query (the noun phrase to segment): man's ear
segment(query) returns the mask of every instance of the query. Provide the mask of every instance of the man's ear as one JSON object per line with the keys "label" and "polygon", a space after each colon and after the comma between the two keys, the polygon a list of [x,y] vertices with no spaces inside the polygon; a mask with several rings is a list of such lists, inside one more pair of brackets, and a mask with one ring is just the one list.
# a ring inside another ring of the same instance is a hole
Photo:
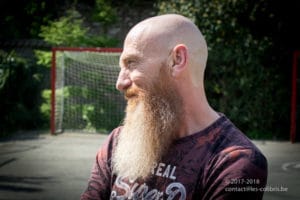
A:
{"label": "man's ear", "polygon": [[187,47],[183,44],[179,44],[174,47],[172,53],[172,76],[176,77],[180,74],[186,69],[187,65]]}

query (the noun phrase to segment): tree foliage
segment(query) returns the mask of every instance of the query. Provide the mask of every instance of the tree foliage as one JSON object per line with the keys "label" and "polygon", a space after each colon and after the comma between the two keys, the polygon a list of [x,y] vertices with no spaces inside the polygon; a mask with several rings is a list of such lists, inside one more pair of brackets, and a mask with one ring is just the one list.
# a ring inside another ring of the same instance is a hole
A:
{"label": "tree foliage", "polygon": [[[112,38],[108,37],[104,35],[95,35],[89,33],[89,28],[84,25],[84,18],[76,9],[72,8],[67,10],[66,14],[58,19],[53,21],[50,21],[48,25],[41,26],[41,30],[39,34],[40,37],[53,46],[64,46],[68,47],[73,46],[82,47],[86,46],[91,47],[95,46],[96,47],[109,47],[116,46],[119,40]],[[51,52],[46,51],[37,50],[36,55],[38,59],[38,64],[41,64],[50,67],[51,57]]]}
{"label": "tree foliage", "polygon": [[66,16],[61,17],[59,20],[51,21],[48,26],[41,26],[41,31],[39,35],[40,37],[44,38],[44,40],[52,45],[58,46],[63,45],[69,46],[74,45],[76,46],[81,44],[88,30],[88,28],[83,27],[83,20],[81,17],[80,13],[73,9],[69,10],[68,9]]}
{"label": "tree foliage", "polygon": [[45,123],[43,116],[40,113],[39,106],[42,102],[42,99],[40,95],[42,88],[44,70],[47,70],[40,67],[31,62],[30,62],[17,56],[12,52],[8,53],[0,51],[0,106],[1,113],[0,118],[0,136],[6,135],[10,132],[22,129],[27,129],[31,130],[44,127],[41,125]]}
{"label": "tree foliage", "polygon": [[117,21],[118,20],[116,8],[111,5],[112,4],[111,0],[110,1],[104,0],[96,0],[95,5],[93,17],[95,21],[98,21],[103,24],[105,28],[106,28]]}
{"label": "tree foliage", "polygon": [[71,0],[50,0],[52,1],[44,0],[37,1],[35,0],[28,0],[24,1],[16,0],[2,0],[0,3],[0,17],[1,21],[0,26],[0,39],[32,38],[36,38],[38,35],[40,26],[57,17],[59,12],[61,12],[61,8],[69,4]]}

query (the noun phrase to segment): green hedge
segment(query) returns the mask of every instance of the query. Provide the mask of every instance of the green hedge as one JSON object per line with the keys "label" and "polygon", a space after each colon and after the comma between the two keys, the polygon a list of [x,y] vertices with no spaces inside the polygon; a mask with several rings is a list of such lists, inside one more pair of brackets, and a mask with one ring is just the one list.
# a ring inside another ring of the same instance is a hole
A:
{"label": "green hedge", "polygon": [[0,109],[1,113],[0,118],[0,136],[8,135],[10,132],[18,130],[26,130],[41,129],[46,127],[48,123],[47,118],[40,111],[40,106],[42,102],[41,92],[44,85],[45,74],[48,73],[46,68],[38,66],[34,63],[21,58],[17,56],[12,52],[8,53],[0,50]]}

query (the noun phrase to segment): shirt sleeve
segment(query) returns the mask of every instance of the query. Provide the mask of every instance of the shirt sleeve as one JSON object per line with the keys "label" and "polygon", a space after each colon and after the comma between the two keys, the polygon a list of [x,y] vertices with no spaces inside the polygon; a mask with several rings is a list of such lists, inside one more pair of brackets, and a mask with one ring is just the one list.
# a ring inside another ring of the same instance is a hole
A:
{"label": "shirt sleeve", "polygon": [[212,159],[206,169],[206,176],[203,183],[204,187],[203,191],[201,193],[203,194],[202,199],[213,200],[227,200],[244,199],[259,200],[263,198],[264,189],[266,185],[267,181],[267,162],[264,156],[256,149],[241,147],[229,147],[222,151],[219,155]]}
{"label": "shirt sleeve", "polygon": [[115,135],[118,131],[118,129],[115,129],[109,136],[103,145],[98,151],[92,168],[90,177],[88,181],[88,185],[85,191],[81,196],[81,200],[105,200],[109,199],[111,190],[112,180],[111,157],[112,151],[114,144],[114,139]]}

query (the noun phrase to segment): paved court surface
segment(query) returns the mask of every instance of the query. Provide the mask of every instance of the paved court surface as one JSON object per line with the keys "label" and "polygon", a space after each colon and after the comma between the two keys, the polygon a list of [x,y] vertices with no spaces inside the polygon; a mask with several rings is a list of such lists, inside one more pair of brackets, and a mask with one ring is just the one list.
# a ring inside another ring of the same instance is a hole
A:
{"label": "paved court surface", "polygon": [[[25,136],[19,136],[9,140],[0,141],[0,200],[7,200],[73,200],[78,199],[85,188],[92,164],[97,150],[107,135],[93,134],[65,133],[57,136],[52,136],[48,134],[40,134],[32,133]],[[264,200],[296,200],[300,199],[300,143],[292,144],[290,142],[254,141],[266,156],[269,163],[269,177]]]}

